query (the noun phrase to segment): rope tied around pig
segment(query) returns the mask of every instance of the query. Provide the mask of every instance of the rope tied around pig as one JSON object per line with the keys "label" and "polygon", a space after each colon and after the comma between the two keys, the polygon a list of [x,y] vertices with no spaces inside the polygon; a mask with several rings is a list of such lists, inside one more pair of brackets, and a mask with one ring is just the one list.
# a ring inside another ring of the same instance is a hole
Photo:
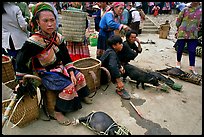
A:
{"label": "rope tied around pig", "polygon": [[90,123],[94,114],[95,114],[95,112],[93,113],[87,118],[86,122],[81,122],[82,124],[88,128],[96,133],[96,134],[101,135],[108,135],[110,129],[114,127],[118,127],[118,130],[113,132],[117,133],[115,134],[118,135],[129,135],[130,131],[125,127],[117,124],[118,123],[113,122],[105,131],[106,132],[100,131],[98,131],[94,128],[90,126]]}

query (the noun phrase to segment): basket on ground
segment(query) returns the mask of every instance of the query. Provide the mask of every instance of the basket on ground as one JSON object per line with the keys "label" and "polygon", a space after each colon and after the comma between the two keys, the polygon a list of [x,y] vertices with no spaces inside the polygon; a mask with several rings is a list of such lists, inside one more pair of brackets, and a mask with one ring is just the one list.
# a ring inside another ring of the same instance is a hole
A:
{"label": "basket on ground", "polygon": [[85,36],[86,28],[86,20],[87,14],[86,12],[70,10],[62,10],[61,14],[62,18],[61,22],[62,24],[62,35],[64,36],[67,41],[79,42],[83,42]]}
{"label": "basket on ground", "polygon": [[[18,127],[24,127],[30,123],[38,119],[39,117],[39,108],[38,103],[37,96],[34,96],[33,100],[29,95],[25,95],[18,105],[17,106],[12,117],[10,122],[14,124],[17,124]],[[7,99],[2,101],[2,115],[5,112],[6,108],[9,104],[11,101],[11,99]],[[9,113],[9,117],[11,115],[14,107],[13,107]],[[15,105],[17,103],[16,101]],[[20,122],[19,123],[19,124],[16,123]]]}
{"label": "basket on ground", "polygon": [[10,81],[15,79],[15,73],[12,63],[11,58],[8,56],[2,55],[2,81],[3,83],[6,82]]}
{"label": "basket on ground", "polygon": [[101,70],[101,62],[100,60],[89,57],[87,58],[80,59],[78,60],[73,62],[73,65],[83,73],[85,77],[87,85],[89,88],[91,92],[93,92],[100,87]]}

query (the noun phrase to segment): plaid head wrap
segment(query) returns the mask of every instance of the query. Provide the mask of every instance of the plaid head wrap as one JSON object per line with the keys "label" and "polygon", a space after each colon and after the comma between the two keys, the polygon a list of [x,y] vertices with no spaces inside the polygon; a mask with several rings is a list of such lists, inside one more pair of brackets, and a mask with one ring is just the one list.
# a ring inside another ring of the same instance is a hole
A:
{"label": "plaid head wrap", "polygon": [[36,16],[37,13],[43,10],[49,10],[54,12],[52,7],[50,7],[52,6],[48,4],[43,2],[40,2],[36,4],[34,10],[32,12],[34,17],[35,16]]}
{"label": "plaid head wrap", "polygon": [[53,11],[53,13],[54,13],[53,9],[51,5],[47,3],[43,2],[40,2],[38,3],[34,6],[32,8],[32,12],[33,16],[31,20],[31,26],[30,24],[31,30],[31,32],[34,33],[38,30],[38,25],[36,21],[36,14],[41,11],[44,10],[46,10]]}

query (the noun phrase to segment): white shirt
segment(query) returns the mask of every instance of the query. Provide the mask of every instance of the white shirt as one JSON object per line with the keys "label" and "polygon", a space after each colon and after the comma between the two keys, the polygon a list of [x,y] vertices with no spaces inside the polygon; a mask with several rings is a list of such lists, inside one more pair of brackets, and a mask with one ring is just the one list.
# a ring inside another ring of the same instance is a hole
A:
{"label": "white shirt", "polygon": [[25,20],[19,7],[12,3],[7,2],[7,3],[4,4],[4,8],[6,12],[5,14],[2,14],[2,47],[10,49],[9,42],[9,37],[11,36],[12,39],[14,44],[15,49],[17,50],[21,48],[26,40],[27,40],[28,36],[27,26],[27,22]]}
{"label": "white shirt", "polygon": [[[129,10],[131,11],[133,12],[131,12],[132,18],[132,22],[141,21],[141,17],[139,11],[138,11],[133,7]],[[131,10],[136,10],[134,11]]]}

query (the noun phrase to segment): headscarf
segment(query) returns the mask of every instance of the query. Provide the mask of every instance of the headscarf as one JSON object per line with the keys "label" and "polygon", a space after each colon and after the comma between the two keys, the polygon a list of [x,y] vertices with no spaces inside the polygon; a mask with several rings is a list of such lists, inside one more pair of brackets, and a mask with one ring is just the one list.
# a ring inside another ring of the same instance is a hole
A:
{"label": "headscarf", "polygon": [[52,5],[47,4],[49,3],[40,2],[36,4],[34,10],[31,12],[33,12],[33,16],[36,16],[37,13],[43,10],[49,10],[53,12],[54,12],[52,7],[50,6]]}
{"label": "headscarf", "polygon": [[125,5],[124,2],[113,2],[112,4],[113,8],[120,6],[124,6]]}
{"label": "headscarf", "polygon": [[111,10],[116,7],[121,6],[125,6],[124,2],[114,2],[110,5],[109,10],[108,8],[106,12]]}
{"label": "headscarf", "polygon": [[40,2],[38,3],[34,6],[32,8],[32,12],[33,16],[31,20],[30,27],[31,25],[31,32],[34,33],[38,30],[38,25],[36,21],[36,14],[41,11],[44,10],[49,10],[53,12],[54,13],[52,6],[49,4],[44,2]]}

